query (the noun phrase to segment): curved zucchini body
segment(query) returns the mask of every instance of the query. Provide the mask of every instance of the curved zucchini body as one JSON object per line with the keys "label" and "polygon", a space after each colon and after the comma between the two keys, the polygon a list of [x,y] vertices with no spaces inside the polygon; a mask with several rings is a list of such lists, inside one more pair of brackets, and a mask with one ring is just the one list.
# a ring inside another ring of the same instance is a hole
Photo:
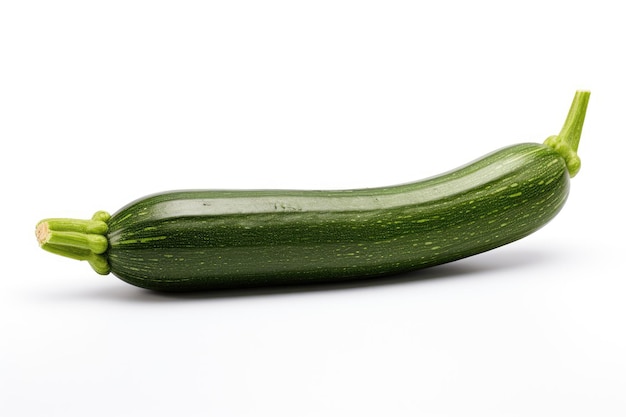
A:
{"label": "curved zucchini body", "polygon": [[549,147],[536,144],[520,144],[500,150],[458,170],[423,181],[385,188],[333,191],[183,191],[159,194],[136,201],[112,216],[108,224],[108,259],[112,272],[121,279],[137,286],[163,290],[193,290],[328,281],[388,274],[436,265],[480,253],[517,240],[540,228],[558,213],[567,198],[569,186],[569,176],[563,159]]}
{"label": "curved zucchini body", "polygon": [[560,211],[569,195],[569,178],[579,170],[580,162],[576,153],[584,119],[589,92],[577,92],[563,129],[559,135],[548,138],[544,144],[524,143],[504,148],[456,170],[421,181],[389,187],[328,191],[272,190],[211,190],[166,192],[137,200],[111,216],[99,211],[91,220],[49,219],[39,222],[36,233],[41,246],[48,251],[88,262],[100,274],[112,273],[130,284],[155,290],[182,291],[324,282],[380,276],[442,264],[490,250],[522,238],[542,227]]}

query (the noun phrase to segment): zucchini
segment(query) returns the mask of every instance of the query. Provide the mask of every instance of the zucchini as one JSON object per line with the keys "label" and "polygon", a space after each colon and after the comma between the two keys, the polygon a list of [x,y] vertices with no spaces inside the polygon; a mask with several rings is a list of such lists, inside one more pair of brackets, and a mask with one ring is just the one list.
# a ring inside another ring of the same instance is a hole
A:
{"label": "zucchini", "polygon": [[112,215],[99,211],[90,220],[46,219],[37,224],[36,235],[42,249],[75,259],[87,260],[99,274],[112,273],[130,284],[155,290],[182,291],[323,282],[379,276],[438,265],[487,251],[517,240],[541,228],[561,210],[569,194],[569,178],[579,172],[580,160],[576,154],[590,92],[577,91],[561,133],[542,143],[520,143],[494,152],[456,170],[417,182],[387,187],[334,191],[292,190],[218,190],[165,192],[136,200]]}

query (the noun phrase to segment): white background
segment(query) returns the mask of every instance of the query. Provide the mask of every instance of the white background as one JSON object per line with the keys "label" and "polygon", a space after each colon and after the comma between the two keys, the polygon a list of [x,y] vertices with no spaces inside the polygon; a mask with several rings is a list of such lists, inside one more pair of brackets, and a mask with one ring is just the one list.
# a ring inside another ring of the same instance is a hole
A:
{"label": "white background", "polygon": [[[626,276],[624,272],[623,171],[626,108],[625,13],[619,2],[597,1],[271,1],[128,1],[5,1],[0,5],[0,113],[1,163],[0,416],[536,416],[625,416],[626,410]],[[408,182],[454,168],[498,148],[521,141],[540,141],[559,131],[576,88],[593,91],[580,148],[583,164],[565,208],[549,225],[528,238],[492,252],[436,268],[369,283],[299,289],[168,296],[134,288],[111,276],[97,276],[87,264],[52,256],[37,248],[34,224],[43,217],[89,217],[96,209],[112,211],[145,194],[179,188],[358,188]]]}

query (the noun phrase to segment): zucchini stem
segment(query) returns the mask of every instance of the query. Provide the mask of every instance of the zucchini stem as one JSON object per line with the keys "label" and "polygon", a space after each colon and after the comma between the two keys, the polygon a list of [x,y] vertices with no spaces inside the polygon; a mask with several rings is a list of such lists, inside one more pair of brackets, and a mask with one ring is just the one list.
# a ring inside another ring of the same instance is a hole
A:
{"label": "zucchini stem", "polygon": [[576,92],[563,127],[558,135],[550,136],[545,140],[544,144],[552,148],[564,158],[570,177],[574,177],[580,170],[581,162],[577,152],[580,140],[590,94],[590,92],[580,90]]}
{"label": "zucchini stem", "polygon": [[107,212],[99,211],[89,220],[57,218],[46,219],[39,222],[36,227],[36,236],[41,248],[52,253],[78,260],[86,260],[98,274],[106,275],[111,271],[106,256],[108,245],[106,234],[108,230],[107,222],[110,216]]}

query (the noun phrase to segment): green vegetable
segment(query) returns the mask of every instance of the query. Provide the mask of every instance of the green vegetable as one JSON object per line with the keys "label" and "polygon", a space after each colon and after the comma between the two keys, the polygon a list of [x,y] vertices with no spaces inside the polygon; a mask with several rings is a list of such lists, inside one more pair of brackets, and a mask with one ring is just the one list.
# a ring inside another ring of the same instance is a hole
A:
{"label": "green vegetable", "polygon": [[388,187],[334,191],[259,190],[253,191],[184,191],[168,192],[139,199],[111,216],[104,212],[97,212],[91,220],[47,219],[37,224],[36,233],[42,249],[68,257],[88,261],[99,274],[112,273],[128,283],[155,290],[178,291],[335,281],[384,275],[446,263],[496,248],[524,237],[542,227],[560,211],[568,196],[569,178],[579,171],[580,161],[576,153],[589,97],[589,92],[578,91],[561,133],[546,140],[544,144],[522,143],[499,150],[457,170],[418,182]]}

